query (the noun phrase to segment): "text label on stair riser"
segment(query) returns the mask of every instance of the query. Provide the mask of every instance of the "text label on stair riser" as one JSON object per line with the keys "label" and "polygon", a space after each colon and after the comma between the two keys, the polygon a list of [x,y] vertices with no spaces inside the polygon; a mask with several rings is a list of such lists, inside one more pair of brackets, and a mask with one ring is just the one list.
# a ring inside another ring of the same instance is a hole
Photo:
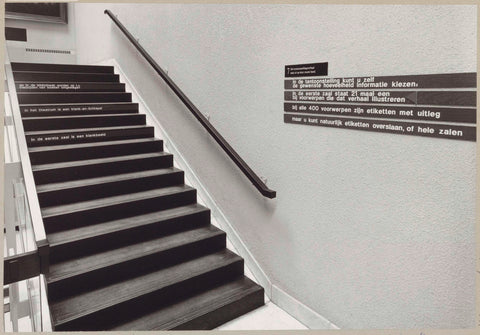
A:
{"label": "text label on stair riser", "polygon": [[472,141],[476,141],[476,128],[472,127],[443,124],[417,123],[409,122],[388,121],[348,118],[341,118],[318,116],[310,116],[285,113],[284,116],[284,123],[302,124],[329,127],[353,129],[397,134],[408,135],[412,135],[453,139]]}
{"label": "text label on stair riser", "polygon": [[89,133],[79,134],[59,135],[37,136],[31,137],[28,139],[32,142],[47,142],[51,141],[70,140],[80,139],[91,138],[107,137],[107,135],[104,131],[100,133]]}
{"label": "text label on stair riser", "polygon": [[355,88],[364,89],[374,89],[397,88],[401,89],[422,88],[476,88],[476,73],[455,73],[453,74],[408,75],[404,76],[381,76],[359,77],[335,78],[321,78],[303,79],[285,80],[285,89],[351,89]]}
{"label": "text label on stair riser", "polygon": [[329,104],[295,103],[284,103],[284,112],[299,113],[323,114],[349,116],[383,118],[395,118],[430,121],[444,121],[470,123],[476,123],[476,108],[449,108],[427,107],[408,107],[381,105],[351,105]]}
{"label": "text label on stair riser", "polygon": [[84,111],[101,111],[103,110],[103,106],[97,106],[77,107],[71,106],[73,107],[26,107],[22,109],[22,112],[29,113],[55,112],[66,112],[75,111],[79,112]]}
{"label": "text label on stair riser", "polygon": [[18,91],[23,92],[28,92],[32,91],[36,92],[41,91],[51,92],[72,91],[124,91],[124,85],[120,83],[55,83],[20,83],[16,85]]}
{"label": "text label on stair riser", "polygon": [[98,112],[107,111],[138,111],[138,104],[132,103],[125,104],[110,104],[102,105],[104,104],[81,105],[49,105],[27,106],[20,106],[21,113],[51,113],[60,112],[58,113],[67,112],[91,112],[100,111]]}

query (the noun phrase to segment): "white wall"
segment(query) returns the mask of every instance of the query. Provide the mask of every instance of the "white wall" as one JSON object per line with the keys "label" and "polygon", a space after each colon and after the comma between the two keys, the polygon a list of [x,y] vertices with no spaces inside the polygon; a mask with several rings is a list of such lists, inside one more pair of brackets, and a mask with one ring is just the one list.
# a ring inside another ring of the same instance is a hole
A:
{"label": "white wall", "polygon": [[[27,42],[8,41],[9,53],[12,61],[28,62],[63,63],[76,62],[75,47],[75,25],[74,4],[68,4],[67,10],[68,20],[68,24],[64,24],[23,20],[13,19],[5,19],[5,27],[23,28],[27,29]],[[37,49],[69,50],[74,52],[70,55],[62,54],[25,52],[25,47]]]}
{"label": "white wall", "polygon": [[[283,124],[283,88],[284,64],[329,61],[329,76],[368,76],[462,72],[476,71],[476,6],[350,6],[328,5],[229,5],[75,4],[78,57],[79,63],[93,63],[112,57],[116,58],[241,236],[263,269],[275,284],[341,328],[454,328],[473,327],[475,319],[475,143],[461,141]],[[109,7],[201,110],[211,115],[211,121],[255,171],[268,179],[268,185],[279,193],[276,200],[264,199],[169,91],[102,12]]]}

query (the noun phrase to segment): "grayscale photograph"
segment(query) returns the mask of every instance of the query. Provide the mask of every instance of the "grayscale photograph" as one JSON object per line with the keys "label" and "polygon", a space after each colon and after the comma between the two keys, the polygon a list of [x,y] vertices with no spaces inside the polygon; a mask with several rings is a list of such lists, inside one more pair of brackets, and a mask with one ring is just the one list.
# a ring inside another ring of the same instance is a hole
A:
{"label": "grayscale photograph", "polygon": [[166,3],[6,2],[5,17],[2,171],[3,205],[3,331],[10,332],[184,330],[273,330],[472,329],[477,326],[476,299],[476,245],[477,5],[401,4]]}

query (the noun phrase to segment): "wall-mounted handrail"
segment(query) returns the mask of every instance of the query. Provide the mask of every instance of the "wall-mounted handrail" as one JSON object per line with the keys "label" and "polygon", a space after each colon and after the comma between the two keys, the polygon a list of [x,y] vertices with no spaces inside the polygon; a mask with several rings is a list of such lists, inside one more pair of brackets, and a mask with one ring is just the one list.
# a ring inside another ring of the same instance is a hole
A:
{"label": "wall-mounted handrail", "polygon": [[47,239],[37,194],[27,145],[17,95],[12,69],[7,52],[6,57],[5,72],[12,111],[15,131],[17,136],[17,140],[20,159],[22,167],[23,176],[25,184],[26,196],[30,210],[31,219],[38,256],[40,257],[40,273],[48,273],[49,265],[48,257],[49,251],[49,243]]}
{"label": "wall-mounted handrail", "polygon": [[166,73],[155,61],[130,33],[125,27],[114,15],[110,10],[105,10],[104,13],[108,15],[128,39],[146,60],[173,91],[209,133],[223,149],[226,153],[260,192],[264,196],[270,198],[276,198],[276,191],[269,189],[266,185],[230,145],[208,120],[188,98],[182,91]]}

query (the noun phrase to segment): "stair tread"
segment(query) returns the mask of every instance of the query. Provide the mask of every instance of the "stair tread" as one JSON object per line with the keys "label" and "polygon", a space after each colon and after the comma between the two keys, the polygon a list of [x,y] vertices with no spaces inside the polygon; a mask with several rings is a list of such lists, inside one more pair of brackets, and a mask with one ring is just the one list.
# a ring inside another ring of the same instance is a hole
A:
{"label": "stair tread", "polygon": [[144,114],[124,114],[118,113],[120,114],[110,114],[78,115],[69,115],[49,116],[27,117],[22,117],[23,122],[24,121],[29,120],[35,121],[33,120],[49,120],[68,119],[89,118],[95,118],[116,117],[123,117],[127,118],[130,117],[134,118],[142,115]]}
{"label": "stair tread", "polygon": [[166,250],[198,240],[210,237],[224,234],[225,232],[211,225],[201,227],[184,231],[170,235],[158,237],[150,240],[137,242],[133,244],[126,245],[93,254],[86,255],[56,263],[50,264],[49,273],[47,276],[47,283],[51,283],[108,266],[121,263],[144,256],[161,251]]}
{"label": "stair tread", "polygon": [[152,312],[130,321],[115,325],[108,331],[117,330],[168,330],[211,312],[216,310],[226,305],[239,300],[251,294],[259,291],[263,293],[263,289],[245,276],[242,276],[238,279],[216,287]]}
{"label": "stair tread", "polygon": [[[38,135],[62,133],[73,133],[77,132],[98,131],[119,130],[128,129],[151,128],[152,128],[152,126],[146,125],[126,125],[124,126],[106,127],[90,128],[86,128],[60,129],[36,131],[27,131],[26,130],[25,135]],[[122,114],[120,115],[124,115],[126,114]]]}
{"label": "stair tread", "polygon": [[171,154],[163,151],[157,152],[140,154],[136,154],[121,156],[91,159],[74,161],[62,162],[45,164],[41,164],[33,165],[32,168],[33,171],[37,171],[55,169],[70,167],[90,165],[105,163],[146,158],[156,157],[163,156],[171,156]]}
{"label": "stair tread", "polygon": [[28,149],[29,153],[36,152],[61,150],[66,149],[86,148],[106,146],[111,146],[120,144],[124,144],[148,142],[162,141],[156,138],[142,138],[140,139],[130,139],[124,140],[106,141],[90,143],[67,144],[59,145],[46,146],[36,147],[32,147]]}
{"label": "stair tread", "polygon": [[[106,66],[102,65],[93,65],[71,64],[63,64],[41,63],[19,62],[11,62],[12,67],[12,71],[45,72],[67,72],[66,69],[73,70],[80,70],[74,73],[82,73],[84,74],[89,73],[114,73],[114,67],[109,65]],[[88,72],[90,70],[93,72]]]}
{"label": "stair tread", "polygon": [[204,256],[149,273],[138,276],[132,279],[123,280],[105,287],[100,288],[70,297],[52,303],[50,304],[55,326],[112,306],[158,290],[201,274],[210,272],[214,270],[241,260],[239,256],[234,254],[226,249]]}
{"label": "stair tread", "polygon": [[[24,78],[29,76],[38,77],[44,76],[58,78],[59,75],[64,77],[71,76],[75,78],[77,82],[83,82],[85,81],[78,81],[78,77],[90,77],[89,80],[94,77],[102,79],[103,78],[113,79],[117,79],[117,81],[113,81],[118,83],[118,75],[119,74],[109,73],[93,73],[71,72],[56,72],[34,71],[13,71],[14,78],[20,77],[20,80],[15,80],[15,82],[38,82],[38,79]],[[96,80],[92,82],[112,82],[110,81],[100,81]],[[42,82],[46,79],[41,79]]]}
{"label": "stair tread", "polygon": [[170,168],[157,169],[111,175],[100,177],[81,179],[70,181],[56,183],[52,183],[40,185],[37,186],[37,193],[48,192],[48,191],[57,190],[67,189],[76,187],[92,185],[96,185],[109,182],[143,178],[144,177],[169,174],[169,173],[180,172],[181,170],[174,167],[168,167]]}
{"label": "stair tread", "polygon": [[121,219],[104,222],[97,224],[75,228],[67,230],[51,233],[47,235],[51,247],[55,247],[59,245],[67,244],[72,242],[97,236],[104,235],[115,232],[145,225],[174,218],[197,213],[210,210],[209,209],[199,204],[190,204],[192,205],[181,206],[169,209],[159,211]]}
{"label": "stair tread", "polygon": [[179,185],[164,187],[156,189],[145,191],[108,197],[92,200],[90,200],[63,205],[46,207],[41,210],[43,218],[46,218],[64,214],[87,210],[104,207],[106,206],[132,202],[137,200],[141,200],[151,198],[188,191],[194,190],[196,189],[184,184],[183,185]]}

